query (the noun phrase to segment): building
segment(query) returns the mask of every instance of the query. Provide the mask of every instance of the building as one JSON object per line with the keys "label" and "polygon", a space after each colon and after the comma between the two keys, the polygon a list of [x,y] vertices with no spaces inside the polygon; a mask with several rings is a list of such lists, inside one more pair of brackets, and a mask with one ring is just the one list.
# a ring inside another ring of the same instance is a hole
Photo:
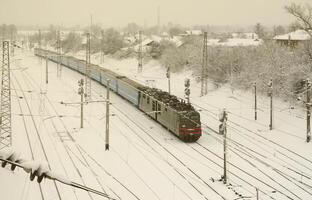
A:
{"label": "building", "polygon": [[243,47],[250,46],[258,46],[262,44],[263,42],[263,40],[259,39],[255,39],[237,38],[230,38],[225,40],[217,39],[208,39],[207,43],[209,47],[210,46],[221,46],[230,47],[234,47],[245,46]]}
{"label": "building", "polygon": [[[293,47],[297,46],[298,44],[302,43],[311,39],[311,36],[307,31],[303,30],[296,30],[296,31],[281,35],[278,35],[273,38],[276,42],[282,45]],[[312,30],[310,33],[312,34]]]}

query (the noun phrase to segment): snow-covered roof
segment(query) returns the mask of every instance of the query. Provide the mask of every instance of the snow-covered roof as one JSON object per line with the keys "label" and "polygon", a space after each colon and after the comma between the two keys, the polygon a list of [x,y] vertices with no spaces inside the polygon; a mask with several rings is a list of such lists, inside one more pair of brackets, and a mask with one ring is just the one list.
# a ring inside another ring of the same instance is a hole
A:
{"label": "snow-covered roof", "polygon": [[169,37],[170,35],[166,32],[162,32],[161,35],[163,37]]}
{"label": "snow-covered roof", "polygon": [[152,35],[151,37],[152,41],[153,39],[154,41],[159,43],[162,39],[161,37],[156,35]]}
{"label": "snow-covered roof", "polygon": [[204,33],[200,30],[189,30],[185,31],[187,35],[201,35]]}
{"label": "snow-covered roof", "polygon": [[248,32],[244,33],[233,33],[231,34],[233,38],[237,38],[252,39],[257,39],[259,38],[257,34],[252,32]]}
{"label": "snow-covered roof", "polygon": [[[149,48],[147,47],[152,43],[156,41],[153,40],[148,38],[142,41],[142,50],[145,51]],[[139,49],[140,44],[138,44],[136,45],[132,48],[136,51],[140,50]]]}
{"label": "snow-covered roof", "polygon": [[278,35],[273,38],[275,40],[301,40],[301,41],[305,40],[309,40],[311,38],[309,34],[304,30],[296,30],[296,31],[281,35]]}
{"label": "snow-covered roof", "polygon": [[135,42],[136,40],[137,39],[133,36],[127,36],[129,37],[124,37],[124,40],[126,43],[130,43],[131,44]]}
{"label": "snow-covered roof", "polygon": [[208,39],[207,43],[209,47],[210,46],[227,46],[231,47],[236,46],[258,46],[262,44],[263,42],[263,40],[259,39],[251,39],[233,38],[229,38],[231,39],[226,39],[228,40],[224,42],[220,42],[220,39]]}

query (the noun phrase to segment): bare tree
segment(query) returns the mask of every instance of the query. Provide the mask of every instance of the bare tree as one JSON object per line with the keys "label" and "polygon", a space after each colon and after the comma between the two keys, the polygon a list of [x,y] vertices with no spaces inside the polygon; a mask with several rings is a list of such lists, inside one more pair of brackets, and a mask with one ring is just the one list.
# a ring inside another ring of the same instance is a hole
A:
{"label": "bare tree", "polygon": [[[289,6],[285,6],[286,11],[292,15],[296,18],[296,22],[295,23],[297,27],[301,29],[306,31],[310,36],[312,39],[312,7],[308,4],[307,3],[304,7],[300,4],[293,3]],[[304,46],[306,54],[309,56],[310,60],[312,60],[312,49],[311,51],[312,45],[312,41],[311,39],[305,43]]]}
{"label": "bare tree", "polygon": [[290,14],[294,16],[296,19],[296,24],[298,27],[299,28],[305,30],[312,38],[312,33],[310,32],[312,29],[312,7],[308,4],[307,3],[304,7],[300,4],[292,3],[291,5],[287,6],[285,6],[286,11]]}

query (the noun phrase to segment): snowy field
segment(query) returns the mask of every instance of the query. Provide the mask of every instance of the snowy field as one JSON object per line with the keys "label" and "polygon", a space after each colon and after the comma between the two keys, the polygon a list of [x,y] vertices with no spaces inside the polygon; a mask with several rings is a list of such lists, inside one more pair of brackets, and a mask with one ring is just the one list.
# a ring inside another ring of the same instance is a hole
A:
{"label": "snowy field", "polygon": [[[256,187],[259,192],[259,199],[312,199],[312,152],[311,143],[305,143],[305,113],[297,107],[292,111],[289,104],[275,100],[274,115],[274,130],[269,131],[269,98],[259,97],[258,121],[254,121],[253,100],[252,94],[231,90],[226,87],[217,90],[209,89],[208,95],[200,97],[200,88],[191,77],[191,72],[184,72],[180,74],[172,74],[172,93],[183,98],[185,77],[191,78],[191,101],[200,112],[203,131],[203,135],[197,143],[185,144],[119,96],[111,94],[112,105],[110,111],[114,114],[111,118],[111,151],[105,151],[105,103],[92,103],[85,106],[84,128],[80,130],[80,107],[76,105],[64,106],[59,102],[79,102],[78,87],[78,79],[83,78],[80,74],[63,67],[61,77],[56,77],[56,64],[49,62],[49,84],[45,84],[45,62],[34,56],[32,52],[19,52],[15,58],[22,58],[10,67],[16,69],[11,71],[13,147],[26,157],[47,162],[52,170],[67,177],[71,180],[106,193],[114,199],[167,200],[183,200],[256,199]],[[30,182],[23,169],[13,172],[0,168],[1,199],[29,199],[33,200],[42,199],[106,199],[101,197],[45,179],[39,186],[37,182]],[[135,59],[118,61],[105,57],[104,67],[125,75],[141,83],[167,90],[167,82],[164,69],[154,62],[143,65],[143,73],[137,74],[137,63]],[[229,184],[225,185],[219,180],[223,172],[223,137],[216,133],[219,124],[218,115],[222,108],[229,110],[228,135],[228,170]],[[92,100],[101,100],[105,98],[106,88],[92,81]],[[91,62],[98,63],[98,57],[93,57]]]}

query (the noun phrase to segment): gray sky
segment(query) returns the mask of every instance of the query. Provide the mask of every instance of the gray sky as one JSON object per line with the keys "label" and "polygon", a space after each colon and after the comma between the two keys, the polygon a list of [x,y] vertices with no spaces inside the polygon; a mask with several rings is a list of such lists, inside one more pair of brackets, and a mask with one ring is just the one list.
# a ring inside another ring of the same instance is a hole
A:
{"label": "gray sky", "polygon": [[95,23],[99,23],[105,26],[123,26],[130,22],[135,22],[143,26],[144,20],[148,26],[156,25],[157,21],[157,7],[160,6],[160,18],[161,24],[170,22],[186,25],[206,24],[217,25],[252,25],[259,22],[265,25],[271,25],[280,24],[287,25],[294,19],[285,12],[283,7],[293,1],[298,2],[307,2],[310,0],[0,0],[0,23],[13,23],[19,25],[43,25],[52,24],[75,25],[85,25],[90,22],[90,14],[92,14]]}

